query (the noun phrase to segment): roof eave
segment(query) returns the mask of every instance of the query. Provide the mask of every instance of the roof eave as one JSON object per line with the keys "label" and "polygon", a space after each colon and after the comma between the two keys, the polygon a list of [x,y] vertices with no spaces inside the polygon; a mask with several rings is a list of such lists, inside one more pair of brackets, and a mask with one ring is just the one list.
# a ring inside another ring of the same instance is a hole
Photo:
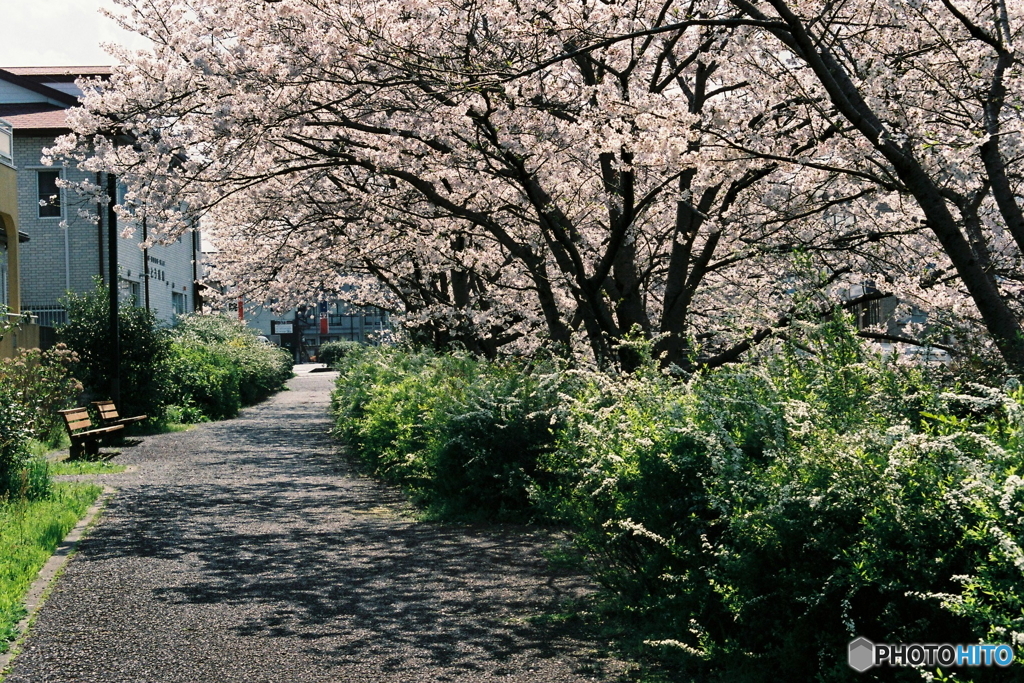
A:
{"label": "roof eave", "polygon": [[14,128],[13,130],[15,137],[44,137],[62,135],[73,132],[70,127],[63,127],[59,128]]}
{"label": "roof eave", "polygon": [[[30,241],[30,236],[26,233],[22,231],[18,231],[18,243],[25,243]],[[7,237],[5,231],[0,231],[0,244],[7,248],[8,242]]]}
{"label": "roof eave", "polygon": [[35,92],[56,101],[69,106],[75,106],[79,105],[79,101],[77,97],[53,88],[38,83],[28,78],[22,77],[0,68],[0,79],[7,81],[13,84]]}

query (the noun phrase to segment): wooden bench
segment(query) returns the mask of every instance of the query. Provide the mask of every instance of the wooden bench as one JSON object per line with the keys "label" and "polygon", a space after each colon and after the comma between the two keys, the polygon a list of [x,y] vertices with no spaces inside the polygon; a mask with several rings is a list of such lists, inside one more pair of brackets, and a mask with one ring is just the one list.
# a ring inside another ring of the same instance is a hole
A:
{"label": "wooden bench", "polygon": [[123,425],[123,426],[147,419],[148,415],[144,415],[129,417],[120,417],[117,409],[113,401],[108,400],[106,401],[94,401],[93,404],[99,412],[100,418],[103,426]]}
{"label": "wooden bench", "polygon": [[79,459],[86,455],[97,456],[99,452],[99,440],[106,435],[123,429],[123,425],[114,425],[91,429],[92,423],[86,407],[75,408],[57,411],[63,418],[71,440],[70,459]]}

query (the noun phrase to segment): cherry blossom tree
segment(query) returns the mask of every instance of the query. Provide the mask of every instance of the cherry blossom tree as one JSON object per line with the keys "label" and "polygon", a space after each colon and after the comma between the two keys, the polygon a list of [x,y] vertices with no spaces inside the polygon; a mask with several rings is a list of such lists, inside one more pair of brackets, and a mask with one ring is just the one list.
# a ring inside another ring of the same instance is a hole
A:
{"label": "cherry blossom tree", "polygon": [[890,271],[890,290],[902,296],[927,301],[934,310],[955,310],[960,318],[978,320],[1012,369],[1024,372],[1024,336],[1021,329],[1021,253],[1024,248],[1024,220],[1019,201],[1021,169],[1021,70],[1017,57],[1024,20],[1022,4],[1011,0],[973,1],[794,2],[733,0],[730,4],[743,16],[762,23],[743,28],[750,51],[746,64],[761,77],[757,89],[775,113],[783,111],[806,130],[807,144],[793,146],[791,135],[783,142],[725,134],[731,146],[759,158],[829,170],[847,189],[864,189],[859,208],[844,207],[866,219],[873,203],[880,234],[912,231],[914,224],[925,227],[934,247],[920,249],[917,276]]}
{"label": "cherry blossom tree", "polygon": [[[725,363],[786,325],[794,312],[795,253],[821,272],[818,283],[836,288],[872,278],[904,296],[930,296],[932,304],[976,310],[1008,360],[1014,344],[995,303],[1010,311],[1015,258],[999,238],[992,181],[954,180],[962,154],[940,142],[922,150],[917,135],[936,134],[924,113],[928,78],[910,68],[900,83],[884,70],[886,45],[901,38],[893,17],[905,3],[766,3],[416,2],[125,0],[125,26],[154,40],[153,52],[126,54],[109,82],[93,84],[72,120],[76,133],[59,141],[52,154],[90,169],[118,173],[129,185],[127,221],[146,224],[156,237],[173,238],[198,214],[220,247],[214,273],[221,282],[287,304],[329,292],[387,308],[439,345],[455,341],[488,355],[509,344],[523,351],[542,343],[586,352],[602,363],[636,364],[628,347],[615,347],[629,333],[656,340],[667,363]],[[896,118],[883,135],[867,136],[856,107],[834,97],[845,88],[863,91],[858,101],[868,111],[923,112],[900,129]],[[932,177],[953,227],[936,230],[937,210],[890,152],[898,147]],[[953,53],[979,41],[967,16],[948,9],[951,18],[932,32],[959,31]],[[973,255],[982,249],[1002,270],[962,263],[954,228]],[[902,40],[903,64],[944,58]],[[974,61],[946,67],[945,78],[989,64],[973,52]],[[931,10],[907,6],[927,26]],[[978,141],[967,125],[956,144]],[[948,211],[959,200],[974,220]],[[823,77],[845,72],[842,88]],[[971,88],[949,82],[965,98]]]}

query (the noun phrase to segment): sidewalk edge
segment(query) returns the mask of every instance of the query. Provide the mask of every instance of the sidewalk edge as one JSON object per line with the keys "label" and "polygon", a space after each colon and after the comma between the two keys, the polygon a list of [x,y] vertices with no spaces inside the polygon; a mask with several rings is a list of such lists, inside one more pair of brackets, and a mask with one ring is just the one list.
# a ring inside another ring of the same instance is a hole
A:
{"label": "sidewalk edge", "polygon": [[116,492],[114,488],[104,485],[103,490],[78,523],[71,529],[40,570],[25,596],[24,602],[27,613],[19,622],[16,627],[17,636],[6,653],[0,654],[0,683],[6,677],[25,640],[31,625],[38,611],[49,596],[50,591],[67,563],[74,553],[80,541],[98,520],[107,503]]}

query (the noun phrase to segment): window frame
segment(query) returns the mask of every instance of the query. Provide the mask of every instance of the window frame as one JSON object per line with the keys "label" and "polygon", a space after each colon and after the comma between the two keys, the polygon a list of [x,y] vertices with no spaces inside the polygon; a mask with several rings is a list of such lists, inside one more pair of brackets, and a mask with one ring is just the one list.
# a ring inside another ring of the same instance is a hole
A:
{"label": "window frame", "polygon": [[5,122],[0,121],[0,138],[3,138],[4,143],[0,145],[0,163],[15,169],[14,158],[14,147],[13,128]]}
{"label": "window frame", "polygon": [[[188,302],[187,295],[183,292],[171,291],[172,305],[172,309],[175,315],[184,315],[188,313]],[[181,311],[178,310],[178,301],[181,301]]]}
{"label": "window frame", "polygon": [[[41,185],[42,174],[56,174],[54,179],[59,180],[63,177],[61,169],[57,169],[46,167],[34,169],[36,180],[37,218],[43,220],[62,220],[64,213],[64,203],[63,189],[55,183],[57,201],[56,208],[52,205],[43,206],[38,203],[45,199],[48,201],[50,197],[55,195],[49,194],[44,197]],[[44,210],[57,208],[57,213],[50,215],[44,215]]]}

